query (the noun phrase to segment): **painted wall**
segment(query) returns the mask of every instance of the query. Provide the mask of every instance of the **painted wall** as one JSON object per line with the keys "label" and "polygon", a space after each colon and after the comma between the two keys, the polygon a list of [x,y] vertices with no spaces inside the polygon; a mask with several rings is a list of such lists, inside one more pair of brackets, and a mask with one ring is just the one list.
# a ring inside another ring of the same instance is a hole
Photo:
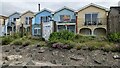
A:
{"label": "painted wall", "polygon": [[60,11],[54,14],[54,18],[53,16],[54,21],[59,22],[60,20],[60,15],[70,15],[71,20],[72,19],[75,19],[76,17],[74,12],[69,10],[65,8]]}
{"label": "painted wall", "polygon": [[0,36],[2,36],[6,33],[4,28],[6,27],[6,21],[7,17],[0,16]]}
{"label": "painted wall", "polygon": [[[78,28],[78,33],[81,28],[85,28],[87,27],[84,27],[85,19],[85,14],[90,13],[98,13],[98,18],[106,19],[105,20],[106,22],[102,23],[106,25],[107,22],[106,20],[107,16],[107,12],[105,10],[98,8],[94,6],[90,6],[80,11],[78,11],[77,23],[78,25],[77,24]],[[90,29],[95,30],[93,29],[97,27],[91,26],[90,26]],[[100,25],[100,27],[101,27],[101,26]],[[106,29],[106,26],[105,27]]]}
{"label": "painted wall", "polygon": [[[43,17],[43,16],[52,16],[51,12],[47,10],[44,10],[37,13],[33,19],[32,19],[32,35],[34,35],[34,30],[35,28],[40,28],[41,29],[40,23],[41,23],[41,17]],[[43,23],[44,23],[44,22]],[[40,31],[41,32],[41,31]],[[40,34],[41,34],[41,33]]]}
{"label": "painted wall", "polygon": [[[36,15],[35,16],[35,23],[40,24],[41,23],[41,19],[39,19],[43,16],[51,16],[51,12],[50,12],[46,10],[45,10],[41,12],[36,13],[38,14]],[[33,24],[34,24],[34,23],[33,22]]]}
{"label": "painted wall", "polygon": [[24,24],[25,24],[26,18],[27,17],[34,17],[34,13],[30,12],[28,12],[24,14],[20,17],[21,19],[21,21],[20,22]]}
{"label": "painted wall", "polygon": [[12,20],[15,18],[20,18],[20,14],[19,13],[15,13],[10,16],[9,17],[8,22],[8,26],[11,26],[11,22],[15,22]]}

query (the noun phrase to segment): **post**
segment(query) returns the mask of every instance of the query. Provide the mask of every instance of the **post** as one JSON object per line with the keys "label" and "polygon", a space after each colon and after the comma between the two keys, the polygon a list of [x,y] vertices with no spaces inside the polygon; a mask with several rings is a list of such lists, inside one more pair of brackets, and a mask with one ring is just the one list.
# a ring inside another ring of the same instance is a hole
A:
{"label": "post", "polygon": [[41,22],[40,26],[41,30],[41,38],[42,36],[43,29],[42,24],[42,16],[41,18]]}

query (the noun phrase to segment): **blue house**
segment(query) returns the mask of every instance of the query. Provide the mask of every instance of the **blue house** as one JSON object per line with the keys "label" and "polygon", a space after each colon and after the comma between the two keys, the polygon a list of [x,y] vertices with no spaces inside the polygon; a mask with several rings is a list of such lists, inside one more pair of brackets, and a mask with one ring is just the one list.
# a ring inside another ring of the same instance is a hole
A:
{"label": "blue house", "polygon": [[7,30],[8,34],[10,34],[10,32],[15,32],[16,30],[16,20],[20,18],[20,13],[16,12],[12,14],[11,14],[8,19]]}
{"label": "blue house", "polygon": [[[47,9],[44,9],[39,12],[37,13],[36,14],[32,21],[32,35],[35,36],[42,36],[42,38],[44,34],[43,31],[44,27],[43,24],[45,23],[49,23],[52,16],[52,12],[51,11]],[[47,27],[47,26],[46,25],[46,27]],[[48,27],[49,27],[49,26],[48,25]]]}
{"label": "blue house", "polygon": [[76,14],[73,9],[67,8],[69,7],[64,6],[64,7],[60,9],[55,12],[54,11],[54,15],[53,18],[56,23],[56,28],[57,32],[63,30],[68,30],[68,31],[76,33]]}

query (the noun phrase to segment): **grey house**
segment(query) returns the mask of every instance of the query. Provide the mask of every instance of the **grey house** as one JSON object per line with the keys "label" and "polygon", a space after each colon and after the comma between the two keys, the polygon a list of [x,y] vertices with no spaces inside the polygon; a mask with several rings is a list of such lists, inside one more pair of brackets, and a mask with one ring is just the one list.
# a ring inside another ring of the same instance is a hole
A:
{"label": "grey house", "polygon": [[115,6],[117,7],[110,7],[110,10],[108,14],[108,21],[107,26],[108,34],[111,33],[120,32],[120,6]]}

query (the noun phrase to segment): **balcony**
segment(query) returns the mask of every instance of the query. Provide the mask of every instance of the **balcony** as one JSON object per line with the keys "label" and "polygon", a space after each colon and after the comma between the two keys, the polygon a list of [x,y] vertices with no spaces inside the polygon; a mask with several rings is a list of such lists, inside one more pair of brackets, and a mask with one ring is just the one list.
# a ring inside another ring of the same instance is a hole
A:
{"label": "balcony", "polygon": [[69,19],[71,20],[62,21],[62,20],[57,23],[75,23],[77,21],[74,19]]}
{"label": "balcony", "polygon": [[86,21],[84,22],[84,26],[97,25],[97,26],[100,25],[106,25],[107,23],[107,19],[105,18],[98,18],[93,21]]}

